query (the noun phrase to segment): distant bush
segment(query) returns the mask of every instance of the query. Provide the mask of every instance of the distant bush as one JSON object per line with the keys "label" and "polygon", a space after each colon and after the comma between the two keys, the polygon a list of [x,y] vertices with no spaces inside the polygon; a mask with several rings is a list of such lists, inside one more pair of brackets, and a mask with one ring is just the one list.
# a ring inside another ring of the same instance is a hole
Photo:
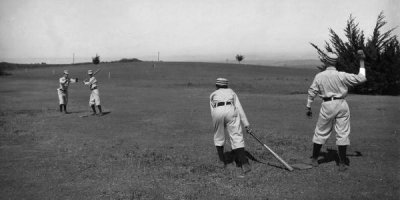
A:
{"label": "distant bush", "polygon": [[[359,29],[355,19],[350,15],[346,28],[344,30],[347,41],[344,41],[330,28],[330,43],[325,42],[325,51],[337,54],[339,58],[336,68],[340,71],[344,71],[350,73],[358,73],[359,67],[359,61],[356,53],[358,49],[362,49],[366,55],[365,64],[367,75],[367,82],[352,89],[351,92],[362,94],[398,95],[400,94],[400,46],[396,35],[391,35],[394,28],[382,33],[381,28],[387,23],[384,19],[383,11],[381,12],[378,17],[372,36],[365,41],[364,32]],[[312,43],[310,44],[317,50],[321,60],[324,64],[318,67],[322,70],[326,69],[325,53],[316,45]]]}
{"label": "distant bush", "polygon": [[122,59],[121,59],[117,62],[142,62],[142,61],[136,58],[130,58],[132,59],[124,58]]}
{"label": "distant bush", "polygon": [[236,57],[236,59],[239,63],[240,65],[240,63],[244,58],[244,56],[239,54],[237,54]]}
{"label": "distant bush", "polygon": [[92,59],[93,64],[97,65],[98,64],[100,63],[100,55],[99,57],[96,53],[96,56],[93,58]]}

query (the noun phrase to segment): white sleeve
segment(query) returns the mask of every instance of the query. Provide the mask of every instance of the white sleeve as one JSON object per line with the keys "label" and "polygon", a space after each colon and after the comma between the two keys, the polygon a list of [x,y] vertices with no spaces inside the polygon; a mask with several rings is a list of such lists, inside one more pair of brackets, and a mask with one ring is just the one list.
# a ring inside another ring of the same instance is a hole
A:
{"label": "white sleeve", "polygon": [[362,76],[366,76],[366,72],[365,68],[360,68],[359,70],[359,74],[364,75]]}
{"label": "white sleeve", "polygon": [[235,93],[234,96],[234,101],[235,101],[234,103],[236,108],[238,109],[241,120],[244,126],[246,127],[250,125],[247,118],[245,113],[239,100],[239,99]]}

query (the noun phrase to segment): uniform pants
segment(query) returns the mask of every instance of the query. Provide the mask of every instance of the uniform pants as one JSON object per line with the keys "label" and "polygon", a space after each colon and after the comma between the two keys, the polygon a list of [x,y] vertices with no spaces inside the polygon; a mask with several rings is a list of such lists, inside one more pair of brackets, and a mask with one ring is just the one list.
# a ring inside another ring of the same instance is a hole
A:
{"label": "uniform pants", "polygon": [[240,116],[238,112],[233,105],[226,105],[224,106],[220,106],[213,109],[211,113],[214,127],[214,142],[215,146],[223,146],[225,142],[225,131],[229,134],[232,150],[239,148],[243,148],[245,147],[242,130]]}
{"label": "uniform pants", "polygon": [[319,144],[325,144],[326,140],[328,139],[334,128],[336,132],[336,145],[350,145],[350,141],[349,137],[350,131],[350,113],[349,108],[347,102],[343,98],[339,100],[335,100],[322,102],[318,120],[317,122],[313,139],[313,142]]}
{"label": "uniform pants", "polygon": [[94,105],[99,106],[100,104],[99,90],[97,89],[93,89],[95,90],[91,90],[91,93],[89,102],[89,106],[90,106]]}
{"label": "uniform pants", "polygon": [[58,93],[59,102],[60,106],[62,104],[67,105],[68,101],[68,92],[67,90],[63,90],[57,89]]}

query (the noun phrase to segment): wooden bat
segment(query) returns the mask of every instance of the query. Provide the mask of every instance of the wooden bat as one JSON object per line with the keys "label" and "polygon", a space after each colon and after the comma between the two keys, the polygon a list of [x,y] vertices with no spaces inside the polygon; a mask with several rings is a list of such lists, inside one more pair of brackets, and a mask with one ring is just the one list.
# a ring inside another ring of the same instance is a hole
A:
{"label": "wooden bat", "polygon": [[[102,70],[101,69],[100,67],[99,69],[98,69],[94,72],[93,72],[92,76],[93,76]],[[88,81],[87,78],[82,82],[87,82]]]}
{"label": "wooden bat", "polygon": [[101,71],[101,68],[97,69],[93,74],[93,76],[97,73]]}
{"label": "wooden bat", "polygon": [[251,135],[261,144],[270,152],[274,155],[275,158],[279,160],[279,162],[281,162],[289,171],[293,171],[294,169],[287,163],[277,154],[270,148],[265,144],[257,137],[256,137],[252,131],[249,131],[251,132],[247,132]]}

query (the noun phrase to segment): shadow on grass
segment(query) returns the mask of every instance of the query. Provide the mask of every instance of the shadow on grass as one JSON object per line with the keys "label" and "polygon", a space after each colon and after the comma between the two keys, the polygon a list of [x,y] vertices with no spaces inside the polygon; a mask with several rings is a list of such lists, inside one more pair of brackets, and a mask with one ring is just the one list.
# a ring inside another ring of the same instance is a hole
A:
{"label": "shadow on grass", "polygon": [[[327,149],[327,152],[321,152],[320,154],[323,158],[318,160],[319,165],[320,164],[327,163],[334,161],[338,166],[339,162],[339,159],[337,150],[333,149]],[[253,156],[250,152],[246,151],[245,150],[246,156],[248,159],[261,164],[264,164],[283,169],[287,168],[281,164],[277,162],[264,162],[259,160]],[[235,162],[236,166],[240,166],[237,157],[234,152],[235,151],[228,151],[224,153],[225,160],[227,163],[231,163]],[[362,153],[358,151],[354,151],[353,153],[347,153],[346,156],[345,164],[349,166],[351,161],[347,158],[349,157],[361,157]]]}
{"label": "shadow on grass", "polygon": [[76,112],[70,112],[70,114],[75,113],[87,113],[79,116],[79,117],[83,117],[96,116],[103,116],[107,115],[111,113],[110,111],[106,112],[102,112],[102,115],[98,115],[100,114],[98,113],[94,115],[93,116],[92,112],[80,111]]}
{"label": "shadow on grass", "polygon": [[[240,165],[237,157],[234,152],[235,151],[228,151],[224,153],[224,157],[226,162],[228,163],[232,163],[235,162],[238,167]],[[258,163],[264,164],[268,164],[266,163],[261,161],[254,157],[250,152],[246,151],[245,150],[246,156],[248,159]]]}
{"label": "shadow on grass", "polygon": [[103,116],[106,115],[110,114],[112,112],[108,111],[107,112],[103,112]]}
{"label": "shadow on grass", "polygon": [[[278,162],[264,162],[259,160],[253,156],[250,152],[246,151],[245,150],[246,156],[247,158],[252,161],[261,164],[263,164],[278,168],[282,169],[287,170],[286,167]],[[236,166],[240,166],[239,162],[238,161],[236,156],[235,158],[235,155],[233,151],[228,151],[230,152],[225,152],[224,157],[225,155],[225,158],[228,163],[232,163],[235,162],[236,164]]]}
{"label": "shadow on grass", "polygon": [[67,114],[73,114],[84,113],[88,111],[68,111]]}
{"label": "shadow on grass", "polygon": [[[340,164],[339,163],[339,158],[337,150],[333,149],[327,149],[327,152],[321,152],[320,154],[323,158],[318,160],[318,162],[319,164],[332,162],[332,161],[336,162],[336,165]],[[345,164],[348,165],[350,165],[350,160],[346,157],[360,157],[362,156],[361,152],[357,151],[355,151],[355,152],[351,154],[347,153],[346,156]]]}

